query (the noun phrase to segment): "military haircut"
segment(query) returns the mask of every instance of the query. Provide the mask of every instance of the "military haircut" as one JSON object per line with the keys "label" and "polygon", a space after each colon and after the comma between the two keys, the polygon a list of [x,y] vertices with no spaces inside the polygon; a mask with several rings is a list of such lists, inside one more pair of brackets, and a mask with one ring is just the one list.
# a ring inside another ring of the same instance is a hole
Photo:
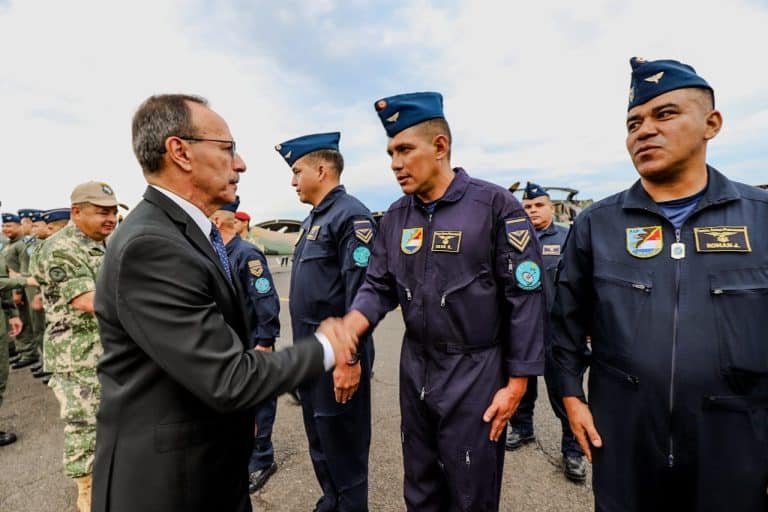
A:
{"label": "military haircut", "polygon": [[344,164],[344,160],[341,152],[330,149],[320,149],[322,150],[315,151],[307,155],[309,160],[314,164],[321,160],[329,164],[336,170],[339,175],[343,172]]}
{"label": "military haircut", "polygon": [[448,158],[450,158],[452,139],[451,131],[447,120],[443,118],[434,118],[423,122],[417,125],[420,132],[430,143],[437,135],[444,135],[448,141],[448,153],[447,151]]}
{"label": "military haircut", "polygon": [[175,136],[195,136],[195,128],[192,121],[192,113],[187,102],[199,104],[208,107],[208,100],[198,96],[181,94],[152,95],[141,104],[134,115],[132,122],[132,142],[134,153],[145,174],[157,173],[162,168],[163,156],[166,152],[165,142],[168,137]]}
{"label": "military haircut", "polygon": [[697,104],[698,102],[706,114],[715,109],[715,102],[714,93],[710,89],[700,88],[693,88],[696,98]]}

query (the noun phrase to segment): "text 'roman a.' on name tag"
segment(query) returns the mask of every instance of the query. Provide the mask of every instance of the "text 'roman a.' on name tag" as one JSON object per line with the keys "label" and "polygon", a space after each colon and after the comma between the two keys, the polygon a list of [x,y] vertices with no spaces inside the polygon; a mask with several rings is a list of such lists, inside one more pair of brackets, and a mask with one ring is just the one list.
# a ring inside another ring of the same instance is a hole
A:
{"label": "text 'roman a.' on name tag", "polygon": [[696,246],[696,251],[701,253],[712,252],[751,252],[751,248],[747,226],[713,226],[709,227],[695,227],[694,231]]}

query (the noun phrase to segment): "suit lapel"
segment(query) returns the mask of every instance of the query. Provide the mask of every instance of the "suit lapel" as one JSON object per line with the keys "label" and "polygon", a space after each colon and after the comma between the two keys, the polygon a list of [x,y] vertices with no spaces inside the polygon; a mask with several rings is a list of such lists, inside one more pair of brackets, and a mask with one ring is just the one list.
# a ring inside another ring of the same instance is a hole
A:
{"label": "suit lapel", "polygon": [[220,278],[226,283],[228,288],[234,295],[238,296],[238,292],[235,289],[232,282],[228,279],[219,259],[210,241],[207,236],[203,234],[200,228],[188,214],[179,206],[169,198],[149,185],[144,194],[144,199],[156,205],[166,212],[173,221],[181,226],[186,237],[200,252],[213,262],[219,273]]}

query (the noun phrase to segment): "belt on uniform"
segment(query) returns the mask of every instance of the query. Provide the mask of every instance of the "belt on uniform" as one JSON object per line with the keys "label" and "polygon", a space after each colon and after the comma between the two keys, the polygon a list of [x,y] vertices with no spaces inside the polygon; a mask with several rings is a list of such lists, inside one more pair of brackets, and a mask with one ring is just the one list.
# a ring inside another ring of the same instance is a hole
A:
{"label": "belt on uniform", "polygon": [[490,349],[499,345],[499,342],[495,342],[491,344],[479,345],[460,344],[440,342],[432,343],[432,347],[441,352],[448,354],[455,354],[474,353],[484,351]]}

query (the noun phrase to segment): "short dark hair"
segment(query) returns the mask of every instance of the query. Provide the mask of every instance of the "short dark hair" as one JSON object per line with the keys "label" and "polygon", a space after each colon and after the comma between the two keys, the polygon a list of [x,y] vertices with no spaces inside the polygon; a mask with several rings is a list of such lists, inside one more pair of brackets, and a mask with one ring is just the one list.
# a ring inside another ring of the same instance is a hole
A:
{"label": "short dark hair", "polygon": [[197,103],[208,107],[207,100],[199,96],[180,94],[152,95],[142,103],[134,115],[132,123],[132,137],[133,151],[145,174],[155,173],[161,169],[163,157],[165,151],[165,142],[168,137],[176,135],[195,136],[195,128],[192,122],[192,114],[188,102]]}
{"label": "short dark hair", "polygon": [[330,149],[323,149],[312,152],[308,155],[314,164],[318,160],[322,160],[332,166],[340,176],[343,171],[344,167],[344,160],[342,154],[338,151]]}
{"label": "short dark hair", "polygon": [[445,135],[448,141],[448,157],[450,158],[452,139],[451,131],[447,120],[443,118],[434,118],[419,124],[419,128],[422,134],[430,140],[430,142],[438,135]]}

